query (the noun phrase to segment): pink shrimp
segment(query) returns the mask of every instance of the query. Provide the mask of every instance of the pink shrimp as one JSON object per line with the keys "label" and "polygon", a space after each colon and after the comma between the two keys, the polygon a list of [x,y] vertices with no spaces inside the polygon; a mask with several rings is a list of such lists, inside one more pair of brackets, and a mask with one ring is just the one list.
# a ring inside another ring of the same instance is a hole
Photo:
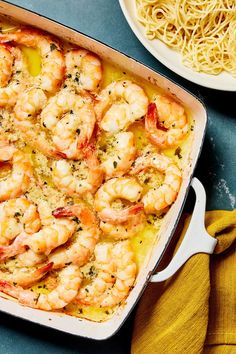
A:
{"label": "pink shrimp", "polygon": [[49,311],[58,309],[62,308],[72,301],[77,295],[83,278],[83,276],[78,266],[73,265],[69,265],[62,270],[58,274],[58,283],[56,287],[51,291],[47,294],[37,293],[36,291],[26,290],[19,286],[13,285],[6,281],[0,280],[0,291],[1,291],[17,299],[22,304],[30,307]]}
{"label": "pink shrimp", "polygon": [[100,231],[99,229],[97,220],[94,213],[85,205],[83,203],[59,208],[53,211],[53,215],[57,218],[68,217],[72,217],[77,220],[78,228],[74,236],[68,246],[59,248],[49,255],[49,260],[54,263],[53,269],[64,267],[66,264],[71,262],[76,265],[80,266],[86,263],[93,252],[100,235]]}
{"label": "pink shrimp", "polygon": [[6,42],[14,43],[28,47],[34,48],[39,50],[41,57],[41,71],[39,75],[35,77],[32,76],[30,81],[32,82],[33,86],[42,88],[44,90],[50,93],[55,93],[60,87],[64,77],[65,67],[65,61],[64,56],[58,43],[54,38],[35,29],[29,28],[23,28],[13,32],[0,34],[0,43],[8,43]]}
{"label": "pink shrimp", "polygon": [[82,195],[87,192],[94,193],[102,183],[104,174],[104,171],[97,158],[96,154],[96,150],[94,145],[90,144],[87,148],[83,149],[84,159],[77,162],[69,162],[65,160],[61,160],[53,162],[52,173],[52,177],[53,181],[58,188],[62,191],[68,195]]}
{"label": "pink shrimp", "polygon": [[99,218],[103,221],[108,222],[114,224],[119,224],[125,222],[132,217],[143,210],[143,203],[137,203],[123,209],[114,209],[111,205],[114,200],[122,198],[129,201],[134,203],[138,201],[141,196],[142,189],[141,185],[137,182],[135,178],[124,177],[120,177],[111,179],[102,185],[97,192],[95,196],[95,210],[97,211]]}
{"label": "pink shrimp", "polygon": [[155,103],[153,102],[149,104],[147,114],[145,118],[145,128],[148,136],[151,142],[161,148],[167,148],[177,144],[186,134],[188,131],[188,124],[186,115],[183,107],[179,104],[168,97],[164,96],[157,96],[155,99]]}

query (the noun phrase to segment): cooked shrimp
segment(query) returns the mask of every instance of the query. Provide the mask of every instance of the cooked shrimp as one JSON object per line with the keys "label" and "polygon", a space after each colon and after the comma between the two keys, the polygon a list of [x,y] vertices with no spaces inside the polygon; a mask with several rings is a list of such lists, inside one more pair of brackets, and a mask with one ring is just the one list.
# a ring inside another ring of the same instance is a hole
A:
{"label": "cooked shrimp", "polygon": [[82,195],[87,192],[94,193],[101,184],[103,180],[103,176],[104,174],[103,169],[100,165],[98,160],[95,154],[94,148],[89,146],[84,152],[85,156],[83,161],[73,162],[73,163],[63,160],[55,161],[52,166],[52,179],[56,186],[62,191],[66,194],[71,196]]}
{"label": "cooked shrimp", "polygon": [[55,93],[60,87],[64,77],[65,67],[65,61],[64,56],[59,45],[55,39],[50,36],[43,33],[37,30],[24,28],[25,29],[18,29],[17,31],[8,33],[0,34],[0,43],[13,42],[19,45],[25,45],[23,46],[34,48],[38,50],[41,56],[41,71],[39,75],[35,77],[31,76],[30,84],[36,87],[39,87],[44,90],[50,93]]}
{"label": "cooked shrimp", "polygon": [[30,235],[26,233],[23,231],[18,235],[10,245],[6,246],[1,246],[0,249],[0,261],[4,261],[9,258],[20,254],[25,252],[26,248],[24,244],[24,243]]}
{"label": "cooked shrimp", "polygon": [[99,59],[95,54],[88,51],[84,49],[74,49],[69,51],[65,54],[66,70],[66,76],[65,85],[71,86],[78,91],[82,89],[84,90],[93,91],[97,89],[101,80],[102,76],[102,67],[101,63]]}
{"label": "cooked shrimp", "polygon": [[0,180],[0,201],[3,201],[20,196],[26,191],[29,185],[32,175],[32,166],[30,161],[27,155],[20,151],[9,144],[1,147],[1,141],[0,144],[0,152],[2,152],[2,157],[0,154],[0,162],[2,161],[6,162],[6,157],[8,157],[7,163],[10,163],[12,166],[12,170],[10,175]]}
{"label": "cooked shrimp", "polygon": [[188,131],[189,126],[188,123],[184,108],[178,103],[166,96],[157,96],[154,100],[155,103],[150,103],[148,108],[148,112],[145,118],[145,128],[148,136],[151,142],[161,148],[167,148],[177,144],[185,136]]}
{"label": "cooked shrimp", "polygon": [[130,168],[135,158],[136,154],[136,149],[135,145],[134,136],[132,132],[121,132],[116,135],[110,145],[110,146],[106,147],[106,151],[102,155],[102,161],[101,166],[104,168],[107,178],[116,177],[120,177],[126,173]]}
{"label": "cooked shrimp", "polygon": [[90,98],[84,96],[80,96],[67,90],[61,90],[57,95],[51,98],[41,114],[41,124],[52,132],[52,139],[54,144],[58,150],[65,154],[67,158],[73,159],[77,159],[83,156],[81,149],[87,146],[92,136],[96,119],[94,109]]}
{"label": "cooked shrimp", "polygon": [[32,128],[32,119],[35,119],[37,116],[41,111],[46,104],[47,102],[47,97],[42,89],[38,88],[31,87],[21,94],[14,109],[15,114],[17,119],[25,124],[26,128]]}
{"label": "cooked shrimp", "polygon": [[47,255],[54,249],[59,246],[65,243],[71,237],[75,230],[75,223],[69,219],[63,218],[65,219],[56,219],[51,225],[43,227],[40,231],[32,235],[25,240],[24,245],[27,246],[36,253],[43,253]]}
{"label": "cooked shrimp", "polygon": [[41,224],[40,218],[36,206],[24,197],[20,197],[22,198],[12,199],[0,204],[0,245],[9,245],[10,241],[12,240],[23,231],[24,231],[30,234],[37,232],[40,228]]}
{"label": "cooked shrimp", "polygon": [[31,235],[23,232],[16,237],[12,244],[8,246],[4,246],[0,247],[0,259],[2,260],[16,255],[25,252],[26,248],[30,248],[33,252],[47,255],[55,248],[65,243],[71,237],[75,230],[75,223],[71,220],[63,218],[65,219],[55,219],[52,224],[44,227],[39,231]]}
{"label": "cooked shrimp", "polygon": [[118,243],[110,245],[102,244],[97,246],[95,250],[95,255],[96,259],[95,264],[95,268],[97,268],[97,277],[93,280],[91,284],[81,288],[76,299],[79,302],[89,305],[93,305],[101,307],[111,307],[117,305],[126,298],[135,281],[136,273],[136,264],[134,260],[134,254],[128,241],[122,241]]}
{"label": "cooked shrimp", "polygon": [[117,225],[101,221],[100,223],[100,227],[104,234],[110,239],[118,240],[122,240],[134,237],[138,233],[142,230],[145,225],[145,217],[143,213],[138,213],[140,214],[135,215],[127,221],[124,223]]}
{"label": "cooked shrimp", "polygon": [[0,87],[4,87],[7,86],[7,85],[10,80],[12,76],[12,70],[14,62],[14,58],[10,51],[8,47],[4,45],[0,45]]}
{"label": "cooked shrimp", "polygon": [[67,264],[71,262],[76,265],[81,266],[85,264],[93,253],[95,246],[98,241],[100,234],[100,232],[96,218],[92,211],[86,206],[82,204],[75,205],[59,208],[54,211],[53,214],[56,218],[67,217],[74,217],[77,219],[78,227],[73,239],[68,246],[59,248],[54,252],[49,255],[49,261],[53,262],[53,268],[55,269],[64,267]]}
{"label": "cooked shrimp", "polygon": [[34,88],[29,88],[19,96],[16,105],[14,109],[16,120],[16,126],[20,129],[22,134],[29,144],[33,147],[39,150],[47,156],[54,158],[61,158],[66,156],[53,146],[52,142],[48,142],[48,139],[46,133],[42,131],[42,127],[40,125],[37,120],[43,108],[47,102],[47,97],[42,89],[32,87]]}
{"label": "cooked shrimp", "polygon": [[147,113],[148,103],[148,99],[145,93],[142,88],[135,84],[127,80],[123,81],[114,82],[109,85],[104,89],[101,92],[98,96],[98,102],[95,107],[95,109],[100,126],[105,131],[114,133],[126,129],[129,125],[143,117]]}
{"label": "cooked shrimp", "polygon": [[132,203],[136,202],[140,199],[141,195],[142,189],[141,185],[137,182],[135,178],[123,177],[110,179],[100,187],[95,196],[95,203],[94,205],[99,217],[102,221],[108,222],[114,224],[119,224],[125,222],[131,218],[135,215],[143,210],[143,206],[140,202],[130,206],[123,209],[116,209],[112,208],[112,202],[117,199],[123,199],[127,200]]}
{"label": "cooked shrimp", "polygon": [[171,205],[175,200],[179,191],[181,184],[182,180],[181,171],[172,159],[160,154],[153,153],[143,155],[136,159],[135,164],[130,173],[136,175],[141,171],[145,170],[149,168],[153,168],[165,174],[164,181],[160,186],[156,188],[152,188],[143,196],[142,201],[144,205],[144,209],[146,213],[155,213],[160,211]]}
{"label": "cooked shrimp", "polygon": [[104,294],[104,297],[100,304],[101,307],[105,307],[109,306],[110,307],[114,306],[118,304],[126,298],[133,286],[136,276],[137,267],[134,258],[134,254],[131,248],[129,241],[122,241],[114,245],[112,253],[116,264],[115,281],[114,285]]}
{"label": "cooked shrimp", "polygon": [[12,159],[13,155],[16,151],[16,149],[14,145],[9,143],[8,139],[6,138],[4,134],[5,134],[4,130],[0,127],[0,162],[4,163]]}
{"label": "cooked shrimp", "polygon": [[73,265],[70,265],[59,272],[58,277],[58,284],[52,291],[47,294],[38,293],[35,291],[25,290],[21,287],[12,285],[5,281],[0,281],[0,291],[1,291],[15,298],[17,298],[20,303],[26,306],[30,307],[49,311],[63,308],[75,298],[78,293],[82,280],[82,274],[77,266]]}
{"label": "cooked shrimp", "polygon": [[48,263],[47,265],[41,266],[37,268],[36,267],[32,268],[14,268],[12,272],[0,270],[0,282],[4,280],[5,281],[9,282],[15,285],[18,285],[24,287],[28,287],[32,285],[34,283],[38,281],[50,271],[52,267],[53,263]]}
{"label": "cooked shrimp", "polygon": [[8,108],[14,106],[16,102],[18,96],[20,92],[25,89],[28,76],[26,74],[26,65],[23,58],[20,49],[9,46],[0,45],[0,73],[1,71],[0,80],[0,107],[4,107]]}
{"label": "cooked shrimp", "polygon": [[93,281],[89,284],[81,288],[76,299],[80,303],[91,305],[99,305],[103,297],[105,292],[111,287],[112,287],[115,281],[115,277],[114,275],[116,270],[115,265],[114,259],[112,254],[112,250],[114,246],[112,243],[100,243],[96,245],[94,252],[95,257],[95,261],[93,267],[97,275]]}
{"label": "cooked shrimp", "polygon": [[[28,249],[28,250],[22,253],[17,255],[14,260],[14,261],[17,265],[17,267],[30,267],[35,266],[42,263],[46,262],[47,258],[47,257],[45,254],[41,254],[33,252],[31,249]],[[10,260],[9,260],[8,263],[12,261]]]}

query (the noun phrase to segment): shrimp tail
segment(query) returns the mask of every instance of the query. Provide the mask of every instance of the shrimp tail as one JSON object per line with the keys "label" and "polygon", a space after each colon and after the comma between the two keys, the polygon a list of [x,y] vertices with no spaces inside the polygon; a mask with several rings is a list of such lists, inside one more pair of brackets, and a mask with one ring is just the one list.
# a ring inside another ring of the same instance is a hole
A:
{"label": "shrimp tail", "polygon": [[15,239],[13,243],[9,246],[1,246],[0,249],[0,261],[2,261],[6,259],[14,256],[21,253],[25,252],[26,248],[25,244],[24,246],[24,242],[29,236],[29,235],[25,233],[20,233]]}
{"label": "shrimp tail", "polygon": [[145,121],[145,125],[147,129],[147,127],[152,127],[166,132],[168,130],[163,124],[160,120],[159,117],[156,104],[153,102],[152,102],[148,105],[148,109]]}
{"label": "shrimp tail", "polygon": [[143,212],[144,207],[143,203],[137,203],[137,204],[131,207],[130,207],[129,211],[130,209],[130,213],[132,216],[137,214],[141,212],[142,210]]}
{"label": "shrimp tail", "polygon": [[56,209],[52,212],[52,215],[56,218],[69,217],[74,216],[74,214],[71,208],[69,207],[60,207]]}
{"label": "shrimp tail", "polygon": [[4,167],[4,165],[5,167],[8,162],[6,161],[0,161],[0,168]]}
{"label": "shrimp tail", "polygon": [[6,294],[15,298],[19,298],[18,297],[20,293],[20,291],[24,288],[20,288],[22,287],[12,285],[10,282],[4,280],[0,280],[0,291]]}
{"label": "shrimp tail", "polygon": [[96,224],[97,224],[97,220],[95,216],[88,207],[87,207],[83,205],[77,204],[72,206],[62,207],[58,208],[53,211],[52,214],[55,218],[70,217],[76,216],[83,224],[89,226]]}
{"label": "shrimp tail", "polygon": [[61,158],[66,159],[67,159],[67,155],[65,153],[58,151],[55,152],[55,157],[61,159]]}
{"label": "shrimp tail", "polygon": [[32,276],[34,279],[34,281],[36,281],[40,279],[45,275],[51,270],[53,266],[53,262],[51,262],[45,265],[40,268],[39,268],[34,272]]}
{"label": "shrimp tail", "polygon": [[138,204],[129,207],[120,211],[111,212],[109,209],[105,210],[101,211],[103,212],[98,213],[102,221],[114,224],[118,224],[126,222],[129,219],[136,215],[142,211],[143,211],[144,207],[143,203],[136,203]]}
{"label": "shrimp tail", "polygon": [[86,144],[88,145],[84,146],[83,150],[83,154],[86,160],[90,160],[93,156],[96,151],[95,145],[93,143],[89,143],[91,144]]}
{"label": "shrimp tail", "polygon": [[53,266],[53,262],[51,262],[47,264],[28,274],[26,273],[19,274],[17,277],[17,275],[11,279],[11,278],[7,280],[15,286],[20,286],[24,288],[27,288],[31,286],[35,283],[40,280],[51,270]]}

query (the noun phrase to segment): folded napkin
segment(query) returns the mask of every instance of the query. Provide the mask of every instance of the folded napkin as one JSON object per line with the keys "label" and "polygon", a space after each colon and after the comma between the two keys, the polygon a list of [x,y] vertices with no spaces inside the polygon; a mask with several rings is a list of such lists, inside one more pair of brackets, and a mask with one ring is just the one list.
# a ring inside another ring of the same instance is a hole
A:
{"label": "folded napkin", "polygon": [[[212,211],[206,213],[205,223],[208,233],[217,238],[218,242],[213,255],[203,254],[203,253],[192,256],[180,270],[170,279],[162,283],[151,283],[147,288],[140,302],[136,313],[134,327],[131,350],[131,354],[195,354],[199,353],[222,354],[231,354],[236,353],[236,252],[235,248],[236,232],[236,210],[232,211]],[[189,215],[182,223],[181,237],[176,247],[180,244],[190,220]]]}

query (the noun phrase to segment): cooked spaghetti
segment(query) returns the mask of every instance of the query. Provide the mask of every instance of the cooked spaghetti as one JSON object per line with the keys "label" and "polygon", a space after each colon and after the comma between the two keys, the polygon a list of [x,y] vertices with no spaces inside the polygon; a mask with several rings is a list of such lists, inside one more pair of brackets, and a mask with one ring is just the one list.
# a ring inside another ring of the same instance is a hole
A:
{"label": "cooked spaghetti", "polygon": [[137,18],[145,27],[145,31],[147,38],[151,40],[156,38],[162,41],[170,47],[181,52],[183,64],[194,69],[196,71],[216,75],[225,71],[236,77],[236,5],[235,0],[155,0],[136,0]]}

